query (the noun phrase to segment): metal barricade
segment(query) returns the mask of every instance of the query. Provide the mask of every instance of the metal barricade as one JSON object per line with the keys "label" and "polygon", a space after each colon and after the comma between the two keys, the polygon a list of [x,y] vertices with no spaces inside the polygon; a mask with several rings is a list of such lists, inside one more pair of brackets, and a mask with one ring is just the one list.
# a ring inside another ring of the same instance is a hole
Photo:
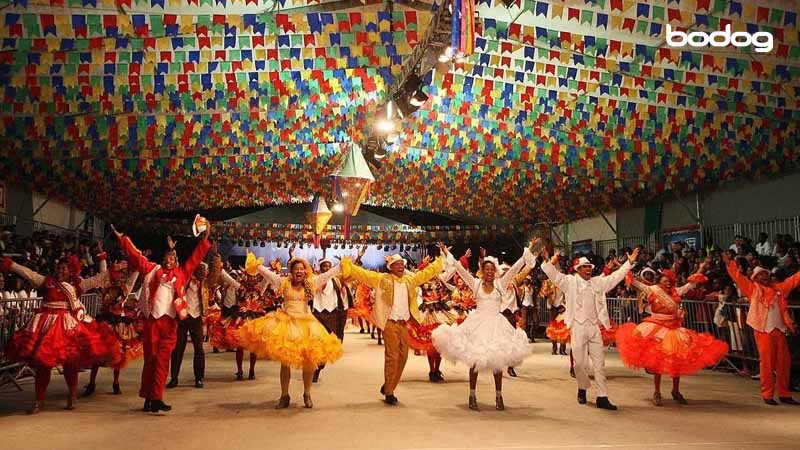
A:
{"label": "metal barricade", "polygon": [[[38,297],[31,298],[0,299],[0,385],[13,384],[17,389],[22,390],[18,381],[26,376],[33,375],[33,371],[24,364],[7,361],[6,355],[8,347],[15,332],[26,326],[40,307],[43,299]],[[84,306],[87,314],[94,316],[99,312],[101,304],[101,296],[97,294],[83,294],[80,299]]]}

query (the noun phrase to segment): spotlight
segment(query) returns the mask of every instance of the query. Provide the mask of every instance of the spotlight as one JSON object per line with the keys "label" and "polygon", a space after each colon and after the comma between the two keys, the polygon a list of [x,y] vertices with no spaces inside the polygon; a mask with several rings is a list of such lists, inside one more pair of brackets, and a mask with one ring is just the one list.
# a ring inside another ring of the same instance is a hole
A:
{"label": "spotlight", "polygon": [[[393,144],[399,139],[399,135],[396,133],[389,133],[385,138],[387,144]],[[377,154],[376,152],[376,156],[377,158]]]}
{"label": "spotlight", "polygon": [[243,247],[245,245],[243,240],[239,240],[237,244],[239,245],[237,246]]}
{"label": "spotlight", "polygon": [[376,131],[383,133],[390,133],[395,130],[395,126],[394,122],[390,119],[386,118],[382,118],[376,122],[375,127]]}
{"label": "spotlight", "polygon": [[336,202],[333,207],[333,211],[337,213],[342,213],[344,210],[344,206],[340,203]]}
{"label": "spotlight", "polygon": [[[399,89],[392,95],[392,99],[402,118],[416,112],[424,102],[420,103],[424,95],[427,101],[427,95],[422,93],[423,81],[417,73],[413,71],[401,85]],[[416,98],[418,92],[421,94]]]}
{"label": "spotlight", "polygon": [[458,64],[463,64],[466,60],[466,56],[460,53],[455,57],[455,62]]}
{"label": "spotlight", "polygon": [[263,241],[260,242],[260,247],[264,248],[266,245],[267,244]]}
{"label": "spotlight", "polygon": [[250,246],[251,248],[251,242],[249,239],[247,242],[246,240],[245,247],[249,248]]}
{"label": "spotlight", "polygon": [[282,248],[282,242],[280,241],[278,241],[276,247],[278,248]]}
{"label": "spotlight", "polygon": [[300,242],[299,247],[301,249],[305,248],[304,247],[304,243],[302,242]]}
{"label": "spotlight", "polygon": [[396,250],[397,247],[396,244],[393,244],[391,248],[392,251]]}
{"label": "spotlight", "polygon": [[405,247],[402,243],[400,246],[400,251],[401,253],[405,251]]}
{"label": "spotlight", "polygon": [[377,248],[378,251],[382,251],[383,249],[383,245],[378,245]]}
{"label": "spotlight", "polygon": [[350,241],[349,249],[353,249],[354,247],[353,243],[351,242]]}
{"label": "spotlight", "polygon": [[438,58],[439,62],[445,63],[451,61],[455,53],[454,49],[451,47],[447,47],[443,53]]}

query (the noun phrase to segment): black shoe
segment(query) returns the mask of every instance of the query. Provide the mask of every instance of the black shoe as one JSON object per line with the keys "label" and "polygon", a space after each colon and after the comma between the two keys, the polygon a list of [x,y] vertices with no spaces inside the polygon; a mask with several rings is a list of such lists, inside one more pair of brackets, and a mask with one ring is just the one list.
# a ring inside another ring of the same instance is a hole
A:
{"label": "black shoe", "polygon": [[574,368],[570,368],[570,375],[572,378],[576,378],[576,376]]}
{"label": "black shoe", "polygon": [[509,376],[512,377],[517,377],[517,375],[513,367],[509,367],[507,371]]}
{"label": "black shoe", "polygon": [[85,386],[85,387],[83,395],[85,397],[92,396],[95,391],[96,387],[95,383],[90,383]]}
{"label": "black shoe", "polygon": [[771,406],[778,406],[778,403],[773,399],[764,399],[764,403]]}
{"label": "black shoe", "polygon": [[560,355],[567,356],[568,354],[565,350],[561,350],[559,353]]}
{"label": "black shoe", "polygon": [[215,354],[220,352],[218,348],[214,347],[212,351],[212,353],[216,353]]}
{"label": "black shoe", "polygon": [[397,405],[398,401],[397,397],[392,394],[385,396],[385,403],[387,403],[389,405]]}
{"label": "black shoe", "polygon": [[202,380],[196,380],[195,383],[195,388],[204,388],[204,385]]}
{"label": "black shoe", "polygon": [[320,371],[318,368],[314,373],[312,379],[312,383],[318,383],[319,379]]}
{"label": "black shoe", "polygon": [[476,398],[476,396],[471,395],[470,394],[468,403],[469,405],[469,409],[477,411],[478,410],[478,406]]}
{"label": "black shoe", "polygon": [[238,381],[242,381],[243,379],[243,371],[242,373],[241,371],[236,373],[236,380]]}
{"label": "black shoe", "polygon": [[585,389],[578,389],[577,399],[579,404],[587,404],[586,391]]}
{"label": "black shoe", "polygon": [[800,402],[795,401],[792,397],[779,397],[779,401],[784,404],[791,405],[800,405]]}
{"label": "black shoe", "polygon": [[558,353],[557,349],[553,349],[551,354],[554,355],[558,355]]}
{"label": "black shoe", "polygon": [[255,373],[254,371],[250,371],[248,376],[248,380],[255,380],[256,378]]}
{"label": "black shoe", "polygon": [[176,388],[178,386],[178,382],[177,379],[170,379],[170,380],[166,386],[164,386],[168,389]]}
{"label": "black shoe", "polygon": [[382,385],[380,388],[380,393],[381,395],[385,395],[385,385]]}
{"label": "black shoe", "polygon": [[115,395],[120,395],[122,392],[119,384],[113,384],[112,386],[114,396]]}
{"label": "black shoe", "polygon": [[171,406],[165,403],[161,400],[152,400],[150,406],[150,412],[157,413],[161,411],[162,411],[166,412],[171,410],[172,408]]}
{"label": "black shoe", "polygon": [[151,402],[149,399],[145,399],[144,401],[144,405],[142,409],[142,411],[147,412],[149,412],[151,407]]}
{"label": "black shoe", "polygon": [[313,403],[310,394],[303,394],[304,406],[305,408],[309,409],[313,408]]}
{"label": "black shoe", "polygon": [[503,399],[502,395],[497,395],[496,398],[496,410],[501,411],[505,410]]}
{"label": "black shoe", "polygon": [[615,411],[619,408],[618,407],[614,405],[609,401],[607,397],[597,397],[596,403],[597,407],[597,408]]}
{"label": "black shoe", "polygon": [[438,383],[439,382],[444,382],[445,380],[441,371],[436,371],[436,375]]}
{"label": "black shoe", "polygon": [[290,403],[290,396],[288,395],[285,395],[281,396],[278,403],[275,408],[276,409],[285,409],[289,407]]}

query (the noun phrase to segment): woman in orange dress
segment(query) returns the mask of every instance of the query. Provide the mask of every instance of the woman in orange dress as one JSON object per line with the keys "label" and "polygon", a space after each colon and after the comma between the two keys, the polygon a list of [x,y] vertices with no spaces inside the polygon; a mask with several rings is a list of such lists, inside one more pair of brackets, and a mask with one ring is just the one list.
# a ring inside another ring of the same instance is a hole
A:
{"label": "woman in orange dress", "polygon": [[673,378],[672,396],[678,403],[688,404],[680,392],[680,376],[696,373],[702,369],[716,364],[728,351],[728,344],[707,333],[699,333],[681,326],[684,318],[684,312],[681,308],[681,294],[701,283],[707,282],[707,278],[702,274],[705,265],[701,265],[698,272],[688,278],[688,284],[675,288],[676,276],[672,270],[663,270],[657,284],[650,286],[629,277],[628,281],[634,288],[645,293],[652,313],[639,324],[627,323],[620,326],[616,336],[616,341],[623,363],[632,368],[643,368],[654,375],[654,388],[653,403],[657,406],[662,406],[661,391],[660,387],[662,375],[669,375]]}

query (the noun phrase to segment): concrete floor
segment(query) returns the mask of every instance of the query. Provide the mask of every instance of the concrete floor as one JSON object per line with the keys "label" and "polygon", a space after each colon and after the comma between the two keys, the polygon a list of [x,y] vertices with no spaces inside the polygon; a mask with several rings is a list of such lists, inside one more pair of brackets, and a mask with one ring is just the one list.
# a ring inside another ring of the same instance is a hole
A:
{"label": "concrete floor", "polygon": [[[667,399],[661,409],[651,406],[652,380],[645,374],[624,369],[613,352],[607,357],[611,399],[621,407],[617,413],[595,409],[591,390],[589,407],[575,403],[576,384],[568,375],[568,358],[549,355],[549,343],[534,344],[534,355],[518,368],[519,379],[504,378],[506,411],[495,412],[491,376],[483,375],[478,382],[480,413],[467,409],[467,369],[444,362],[443,370],[447,383],[434,384],[427,382],[427,358],[412,355],[397,393],[401,403],[396,407],[385,406],[377,393],[382,381],[383,349],[365,335],[349,330],[345,340],[345,357],[327,369],[313,391],[315,410],[302,409],[302,388],[297,371],[291,387],[292,408],[281,411],[272,410],[279,395],[277,363],[259,362],[256,381],[234,382],[234,353],[208,354],[206,388],[196,390],[191,383],[191,356],[186,356],[181,387],[168,391],[166,399],[175,409],[163,415],[143,414],[137,393],[141,362],[123,372],[123,396],[110,395],[111,372],[102,369],[96,396],[79,401],[77,411],[62,411],[65,399],[64,380],[54,375],[44,412],[33,418],[24,414],[32,401],[32,381],[27,380],[24,392],[0,391],[0,449],[171,449],[425,449],[653,449],[681,447],[691,449],[800,449],[800,407],[768,407],[758,398],[758,382],[722,373],[706,372],[684,380],[682,390],[691,405],[680,406]],[[89,375],[81,374],[81,387]]]}

